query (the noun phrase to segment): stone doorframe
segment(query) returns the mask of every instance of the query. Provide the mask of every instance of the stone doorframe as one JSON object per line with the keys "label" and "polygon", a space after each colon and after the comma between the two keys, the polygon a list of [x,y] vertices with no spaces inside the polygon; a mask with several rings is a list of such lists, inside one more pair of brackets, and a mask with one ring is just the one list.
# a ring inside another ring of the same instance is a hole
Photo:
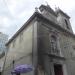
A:
{"label": "stone doorframe", "polygon": [[54,75],[55,75],[54,70],[54,65],[56,64],[60,64],[62,67],[63,75],[68,75],[67,72],[66,64],[62,61],[58,61],[57,59],[57,62],[55,58],[55,61],[50,62],[51,70],[51,74]]}

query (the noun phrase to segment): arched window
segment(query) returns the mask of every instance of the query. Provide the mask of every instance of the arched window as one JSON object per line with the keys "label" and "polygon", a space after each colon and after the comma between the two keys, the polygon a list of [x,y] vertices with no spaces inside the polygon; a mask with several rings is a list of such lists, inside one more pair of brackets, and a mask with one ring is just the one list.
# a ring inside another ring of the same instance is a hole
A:
{"label": "arched window", "polygon": [[69,29],[68,23],[66,19],[65,18],[65,23],[67,28]]}
{"label": "arched window", "polygon": [[56,53],[57,51],[57,40],[56,36],[52,35],[50,38],[50,49],[52,53]]}

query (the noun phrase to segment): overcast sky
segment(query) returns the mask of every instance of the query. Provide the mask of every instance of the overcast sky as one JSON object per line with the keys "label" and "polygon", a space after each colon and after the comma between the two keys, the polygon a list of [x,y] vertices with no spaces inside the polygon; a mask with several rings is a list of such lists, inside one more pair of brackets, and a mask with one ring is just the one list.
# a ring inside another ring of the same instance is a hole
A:
{"label": "overcast sky", "polygon": [[75,1],[73,0],[0,0],[0,31],[8,35],[9,35],[9,38],[11,36],[24,24],[33,13],[35,11],[35,7],[38,7],[42,4],[46,4],[46,2],[54,9],[56,7],[58,7],[65,12],[71,17],[70,21],[71,21],[72,28],[75,34]]}

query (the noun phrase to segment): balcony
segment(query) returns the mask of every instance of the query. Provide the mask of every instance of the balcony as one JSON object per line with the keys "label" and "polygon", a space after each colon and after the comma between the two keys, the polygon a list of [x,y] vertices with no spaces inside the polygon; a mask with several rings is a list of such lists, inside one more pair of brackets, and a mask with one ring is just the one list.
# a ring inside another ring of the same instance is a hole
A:
{"label": "balcony", "polygon": [[47,54],[48,56],[54,59],[66,60],[65,59],[65,57],[63,56],[61,56],[60,50],[56,48],[57,49],[52,48],[54,49],[51,48]]}

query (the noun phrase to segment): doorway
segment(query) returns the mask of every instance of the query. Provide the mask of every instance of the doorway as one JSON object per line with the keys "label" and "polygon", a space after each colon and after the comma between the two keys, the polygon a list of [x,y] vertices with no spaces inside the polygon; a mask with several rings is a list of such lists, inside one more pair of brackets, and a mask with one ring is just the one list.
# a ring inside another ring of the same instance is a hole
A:
{"label": "doorway", "polygon": [[54,71],[55,75],[63,75],[63,71],[62,66],[61,64],[54,64]]}

